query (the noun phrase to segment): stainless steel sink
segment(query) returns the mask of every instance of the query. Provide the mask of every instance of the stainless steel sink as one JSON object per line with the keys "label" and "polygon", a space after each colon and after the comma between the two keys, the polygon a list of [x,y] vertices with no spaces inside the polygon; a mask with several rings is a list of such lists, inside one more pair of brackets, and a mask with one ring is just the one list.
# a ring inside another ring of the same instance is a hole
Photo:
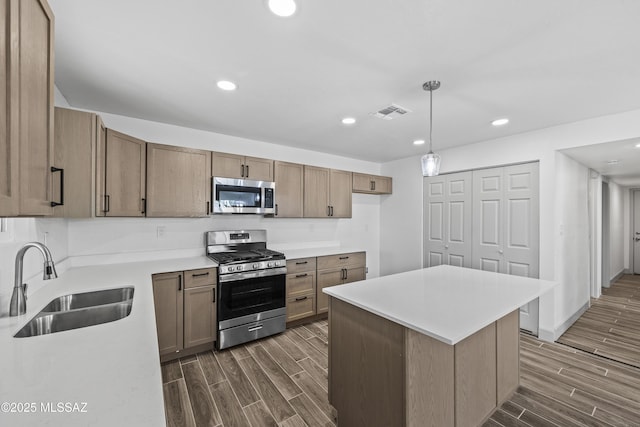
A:
{"label": "stainless steel sink", "polygon": [[66,295],[56,298],[44,307],[40,312],[53,312],[66,311],[89,307],[126,301],[133,298],[134,290],[133,286],[120,288],[81,293]]}
{"label": "stainless steel sink", "polygon": [[134,287],[125,287],[114,289],[67,295],[57,298],[51,302],[13,336],[17,338],[30,337],[48,334],[107,323],[122,319],[129,315],[132,308]]}

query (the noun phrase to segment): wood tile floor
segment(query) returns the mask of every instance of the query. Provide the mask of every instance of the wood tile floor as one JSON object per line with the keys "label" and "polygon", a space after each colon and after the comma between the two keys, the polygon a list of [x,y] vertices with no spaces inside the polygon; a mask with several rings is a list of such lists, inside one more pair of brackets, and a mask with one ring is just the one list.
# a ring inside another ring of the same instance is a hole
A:
{"label": "wood tile floor", "polygon": [[[327,395],[327,320],[290,329],[280,335],[220,352],[207,352],[162,365],[166,414],[168,426],[333,426]],[[517,427],[632,426],[640,426],[640,368],[635,367],[560,344],[542,342],[526,334],[521,334],[521,385],[511,398],[492,414],[485,427]]]}
{"label": "wood tile floor", "polygon": [[282,334],[245,345],[218,352],[209,351],[162,365],[163,385],[167,425],[183,427],[192,426],[254,426],[280,426],[284,427],[307,426],[333,426],[327,392],[328,345],[327,340],[328,333],[327,320],[321,321],[290,329]]}
{"label": "wood tile floor", "polygon": [[632,365],[640,368],[640,275],[624,275],[609,288],[603,288],[602,296],[598,299],[594,299],[591,306],[560,338],[558,342],[581,350]]}

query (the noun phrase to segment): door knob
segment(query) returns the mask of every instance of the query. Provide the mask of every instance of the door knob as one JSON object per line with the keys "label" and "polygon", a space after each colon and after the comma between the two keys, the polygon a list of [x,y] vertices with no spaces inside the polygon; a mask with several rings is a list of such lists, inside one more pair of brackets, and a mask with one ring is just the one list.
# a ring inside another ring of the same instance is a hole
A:
{"label": "door knob", "polygon": [[450,247],[447,245],[445,245],[444,248],[447,249]]}
{"label": "door knob", "polygon": [[503,254],[503,250],[498,250],[499,255],[500,254]]}
{"label": "door knob", "polygon": [[640,241],[640,237],[637,237],[633,239],[636,241]]}

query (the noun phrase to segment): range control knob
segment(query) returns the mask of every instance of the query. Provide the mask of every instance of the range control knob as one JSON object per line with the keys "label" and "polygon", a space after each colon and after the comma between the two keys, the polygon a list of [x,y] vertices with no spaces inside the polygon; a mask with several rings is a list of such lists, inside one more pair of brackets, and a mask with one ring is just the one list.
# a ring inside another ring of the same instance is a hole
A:
{"label": "range control knob", "polygon": [[236,270],[239,271],[243,270],[243,266],[241,265],[240,265],[236,267]]}
{"label": "range control knob", "polygon": [[268,262],[267,265],[267,267],[274,267],[274,263],[272,262]]}
{"label": "range control knob", "polygon": [[230,272],[234,271],[234,267],[233,266],[229,266],[228,269],[229,273]]}
{"label": "range control knob", "polygon": [[258,269],[260,266],[260,264],[256,264],[258,263],[254,264],[252,265],[254,266],[252,266],[254,270]]}

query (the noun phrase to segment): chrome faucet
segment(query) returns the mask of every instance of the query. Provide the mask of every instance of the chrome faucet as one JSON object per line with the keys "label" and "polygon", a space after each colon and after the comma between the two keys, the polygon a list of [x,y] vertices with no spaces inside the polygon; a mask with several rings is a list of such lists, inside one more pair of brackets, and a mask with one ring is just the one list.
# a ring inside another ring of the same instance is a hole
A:
{"label": "chrome faucet", "polygon": [[41,243],[37,242],[31,242],[25,244],[17,253],[15,263],[15,282],[10,304],[10,316],[17,316],[26,313],[26,295],[27,283],[22,284],[23,272],[23,258],[28,249],[32,247],[36,248],[42,253],[44,260],[44,270],[43,279],[48,280],[57,278],[57,274],[51,253],[47,247]]}

